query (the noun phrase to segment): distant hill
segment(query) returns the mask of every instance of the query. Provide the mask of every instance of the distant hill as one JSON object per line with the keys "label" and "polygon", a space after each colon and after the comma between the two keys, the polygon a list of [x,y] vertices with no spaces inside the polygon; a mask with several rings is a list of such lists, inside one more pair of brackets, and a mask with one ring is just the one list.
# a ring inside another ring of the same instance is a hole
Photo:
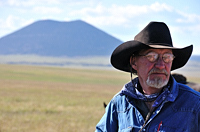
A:
{"label": "distant hill", "polygon": [[41,20],[43,21],[38,21],[8,35],[0,38],[0,55],[20,54],[21,55],[31,54],[43,56],[51,56],[55,57],[64,56],[72,57],[79,56],[103,56],[110,55],[114,48],[119,45],[122,41],[87,23],[83,21],[79,20],[67,22],[62,22],[51,20]]}
{"label": "distant hill", "polygon": [[192,55],[190,59],[192,61],[200,62],[200,55]]}

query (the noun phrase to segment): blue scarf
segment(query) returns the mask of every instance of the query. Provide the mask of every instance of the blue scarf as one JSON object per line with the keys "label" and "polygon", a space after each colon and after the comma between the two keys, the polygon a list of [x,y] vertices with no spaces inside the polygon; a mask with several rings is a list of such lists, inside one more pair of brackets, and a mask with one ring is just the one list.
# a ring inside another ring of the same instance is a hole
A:
{"label": "blue scarf", "polygon": [[139,84],[139,80],[140,79],[136,78],[132,80],[132,82],[127,83],[123,88],[120,93],[121,94],[123,94],[129,96],[129,97],[145,101],[145,102],[148,101],[150,102],[155,100],[154,105],[153,103],[153,107],[158,107],[166,98],[170,93],[169,89],[170,87],[170,85],[169,84],[163,88],[162,93],[156,93],[151,95],[147,95],[143,94],[140,92],[139,92],[138,88]]}

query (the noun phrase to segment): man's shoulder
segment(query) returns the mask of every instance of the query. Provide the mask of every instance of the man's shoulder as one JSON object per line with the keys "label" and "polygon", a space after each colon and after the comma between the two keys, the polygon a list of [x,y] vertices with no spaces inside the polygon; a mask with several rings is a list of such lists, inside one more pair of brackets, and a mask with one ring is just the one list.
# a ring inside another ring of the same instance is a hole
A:
{"label": "man's shoulder", "polygon": [[196,91],[190,87],[184,84],[178,83],[177,82],[178,85],[180,94],[185,94],[189,95],[193,97],[200,98],[200,92]]}
{"label": "man's shoulder", "polygon": [[178,104],[176,103],[177,106],[174,106],[178,108],[176,109],[180,109],[184,107],[184,109],[191,109],[197,111],[195,110],[199,111],[200,109],[200,92],[198,92],[194,90],[188,86],[183,84],[178,84],[179,89],[177,101],[175,101],[179,103]]}
{"label": "man's shoulder", "polygon": [[126,95],[122,94],[120,92],[116,94],[112,99],[110,103],[112,104],[110,105],[112,105],[116,108],[118,112],[122,112],[127,110],[128,108],[132,107],[132,106],[127,99]]}
{"label": "man's shoulder", "polygon": [[178,93],[178,95],[173,105],[173,109],[177,111],[187,111],[196,112],[200,110],[200,93],[194,90],[188,86],[183,84],[177,83]]}
{"label": "man's shoulder", "polygon": [[119,93],[115,94],[111,101],[114,103],[122,101],[124,101],[126,97],[125,96],[125,95],[120,92],[122,91],[118,92]]}

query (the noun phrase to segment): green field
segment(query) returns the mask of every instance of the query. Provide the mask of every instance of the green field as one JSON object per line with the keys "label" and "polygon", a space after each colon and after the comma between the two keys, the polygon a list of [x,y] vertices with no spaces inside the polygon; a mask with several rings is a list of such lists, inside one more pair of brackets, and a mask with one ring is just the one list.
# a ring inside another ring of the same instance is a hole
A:
{"label": "green field", "polygon": [[[113,96],[121,89],[124,84],[130,80],[130,74],[114,70],[102,70],[78,69],[55,67],[36,66],[14,65],[6,65],[0,64],[0,132],[90,132],[94,131],[96,125],[104,113],[103,102],[108,103]],[[200,78],[189,78],[190,81],[200,82]]]}

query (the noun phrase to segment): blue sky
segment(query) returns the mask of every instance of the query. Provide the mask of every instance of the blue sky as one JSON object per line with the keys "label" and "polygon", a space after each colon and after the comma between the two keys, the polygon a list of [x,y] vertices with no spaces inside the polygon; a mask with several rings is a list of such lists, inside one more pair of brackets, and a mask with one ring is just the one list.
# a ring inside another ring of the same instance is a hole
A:
{"label": "blue sky", "polygon": [[193,44],[194,46],[193,54],[197,54],[200,55],[200,7],[199,9],[200,1],[198,0],[186,0],[182,1],[174,0],[169,0],[165,1],[161,0],[128,0],[124,1],[108,0],[7,0],[5,1],[0,1],[0,37],[2,37],[17,30],[34,22],[39,20],[50,19],[61,21],[71,21],[80,19],[93,25],[98,28],[123,41],[133,40],[135,35],[142,29],[151,21],[161,21],[166,23],[170,29],[174,46],[181,48]]}

